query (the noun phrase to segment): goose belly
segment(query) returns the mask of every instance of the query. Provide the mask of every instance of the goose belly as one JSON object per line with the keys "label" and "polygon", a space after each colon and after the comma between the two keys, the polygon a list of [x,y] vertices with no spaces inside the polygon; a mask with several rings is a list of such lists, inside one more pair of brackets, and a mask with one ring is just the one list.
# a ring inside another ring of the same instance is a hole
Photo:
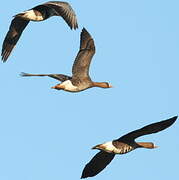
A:
{"label": "goose belly", "polygon": [[70,80],[68,80],[64,81],[62,84],[61,82],[61,86],[65,87],[64,88],[64,90],[72,92],[78,92],[79,90],[80,89],[76,86],[74,86]]}
{"label": "goose belly", "polygon": [[114,143],[113,145],[113,142],[108,142],[104,144],[104,148],[105,146],[104,150],[107,152],[118,154],[124,154],[129,152],[133,150],[135,148],[131,146],[123,143]]}
{"label": "goose belly", "polygon": [[129,152],[133,150],[134,148],[130,146],[125,146],[121,148],[115,148],[114,152],[117,154],[124,154]]}

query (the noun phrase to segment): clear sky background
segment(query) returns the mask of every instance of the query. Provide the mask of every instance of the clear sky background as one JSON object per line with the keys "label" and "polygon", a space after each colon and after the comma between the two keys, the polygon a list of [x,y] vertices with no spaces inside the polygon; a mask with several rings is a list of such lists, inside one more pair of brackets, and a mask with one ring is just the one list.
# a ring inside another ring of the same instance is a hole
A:
{"label": "clear sky background", "polygon": [[[0,63],[0,80],[1,84],[0,93],[1,108],[0,129],[0,180],[76,180],[80,178],[84,165],[99,151],[91,149],[94,145],[117,138],[124,134],[154,122],[164,120],[179,114],[179,13],[178,9],[179,4],[178,0],[152,0],[148,1],[140,0],[114,0],[106,1],[92,0],[86,1],[72,0],[69,1],[76,13],[78,19],[79,29],[72,32],[62,18],[53,17],[43,22],[32,22],[28,25],[8,60],[6,64]],[[117,155],[108,167],[95,177],[88,179],[101,180],[135,179],[142,180],[165,180],[178,178],[179,146],[179,119],[173,126],[159,133],[139,138],[139,141],[146,141],[153,142],[160,147],[152,150],[146,149],[139,149],[124,155]],[[94,39],[96,47],[96,53],[93,59],[90,70],[91,78],[95,81],[108,81],[115,87],[110,89],[92,88],[79,93],[72,93],[51,89],[50,87],[58,83],[55,79],[35,77],[23,78],[19,76],[19,72],[38,73],[63,73],[71,76],[71,67],[79,49],[79,41],[80,33],[83,26],[87,29]],[[13,15],[45,2],[41,0],[14,0],[1,2],[0,28],[1,26],[0,40],[2,44],[12,19]]]}

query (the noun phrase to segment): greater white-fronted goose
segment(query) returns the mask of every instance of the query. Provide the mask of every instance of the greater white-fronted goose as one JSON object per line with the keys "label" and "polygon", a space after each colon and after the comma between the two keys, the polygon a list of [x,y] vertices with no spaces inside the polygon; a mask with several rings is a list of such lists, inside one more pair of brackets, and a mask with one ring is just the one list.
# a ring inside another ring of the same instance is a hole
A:
{"label": "greater white-fronted goose", "polygon": [[22,76],[48,76],[56,79],[62,82],[63,83],[58,84],[52,88],[59,90],[63,90],[71,92],[77,92],[82,91],[89,88],[95,87],[108,88],[112,87],[109,83],[105,82],[93,82],[90,77],[89,74],[89,69],[92,58],[95,53],[95,47],[94,42],[92,38],[85,28],[84,27],[81,33],[80,49],[74,62],[72,69],[72,77],[66,75],[60,74],[37,74],[21,73]]}
{"label": "greater white-fronted goose", "polygon": [[100,151],[94,156],[90,162],[86,164],[85,168],[83,170],[81,178],[93,177],[94,176],[101,172],[113,159],[116,153],[117,154],[124,154],[129,152],[137,148],[147,148],[152,149],[158,147],[151,142],[135,142],[135,139],[141,136],[159,132],[167,128],[173,124],[176,120],[178,116],[176,116],[166,120],[162,121],[148,125],[140,129],[131,132],[123,136],[118,139],[108,142],[94,146],[92,149],[99,149]]}
{"label": "greater white-fronted goose", "polygon": [[50,1],[45,3],[32,8],[32,9],[25,11],[14,16],[14,18],[11,23],[9,30],[5,38],[3,43],[1,57],[2,55],[2,62],[6,62],[8,58],[19,39],[23,31],[30,21],[43,21],[47,19],[52,16],[60,16],[64,19],[71,29],[75,29],[78,28],[77,20],[76,17],[75,13],[72,8],[67,2],[54,1]]}

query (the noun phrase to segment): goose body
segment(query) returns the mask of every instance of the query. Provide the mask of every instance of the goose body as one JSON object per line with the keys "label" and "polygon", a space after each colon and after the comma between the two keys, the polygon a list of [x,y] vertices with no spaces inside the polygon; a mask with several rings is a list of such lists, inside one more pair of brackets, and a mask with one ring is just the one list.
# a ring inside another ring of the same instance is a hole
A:
{"label": "goose body", "polygon": [[100,145],[98,145],[92,148],[93,149],[100,149],[104,151],[109,153],[120,154],[124,154],[129,152],[135,149],[136,148],[138,147],[134,144],[132,145],[128,145],[128,144],[116,141],[117,142],[113,141],[108,141],[110,142],[106,142]]}
{"label": "goose body", "polygon": [[107,82],[93,82],[90,77],[89,74],[89,69],[92,58],[95,53],[95,48],[94,41],[91,36],[85,28],[83,28],[81,33],[80,44],[80,49],[77,55],[72,68],[72,76],[68,76],[63,74],[36,74],[22,73],[21,75],[26,77],[29,76],[48,76],[56,79],[63,82],[52,87],[54,89],[58,90],[62,90],[70,92],[79,92],[85,90],[89,88],[95,87],[108,88],[113,87]]}
{"label": "goose body", "polygon": [[35,22],[43,21],[53,16],[58,16],[62,17],[72,30],[78,28],[77,20],[76,15],[71,6],[67,2],[55,1],[50,1],[43,4],[33,7],[33,8],[23,12],[16,14],[11,22],[11,24],[4,40],[1,54],[3,63],[4,62],[6,62],[13,49],[17,43],[22,33],[30,21],[37,21]]}
{"label": "goose body", "polygon": [[[72,80],[67,80],[65,81],[60,84],[59,83],[59,87],[66,91],[73,92],[78,92],[79,90],[78,86],[74,86],[71,81]],[[56,87],[57,86],[53,87],[51,87],[55,89]]]}
{"label": "goose body", "polygon": [[81,178],[84,178],[96,176],[99,173],[111,162],[116,154],[125,154],[137,148],[145,148],[149,149],[158,148],[151,142],[136,142],[135,139],[141,136],[149,134],[156,133],[165,129],[172,125],[176,120],[178,116],[176,116],[169,119],[155,123],[145,126],[144,127],[137,130],[131,132],[115,140],[107,142],[95,146],[91,149],[96,149],[100,150],[90,161],[90,162],[86,164],[85,168],[83,170]]}

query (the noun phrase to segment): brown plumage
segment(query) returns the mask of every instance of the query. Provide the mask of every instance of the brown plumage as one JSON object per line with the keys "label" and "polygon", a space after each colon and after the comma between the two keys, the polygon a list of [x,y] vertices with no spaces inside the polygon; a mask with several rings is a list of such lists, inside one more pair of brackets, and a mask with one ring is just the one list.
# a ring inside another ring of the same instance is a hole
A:
{"label": "brown plumage", "polygon": [[71,29],[75,29],[78,28],[77,20],[76,17],[75,13],[70,5],[66,2],[55,1],[51,1],[37,6],[31,9],[18,14],[14,16],[14,18],[12,21],[8,32],[3,43],[1,57],[2,55],[2,61],[5,62],[8,58],[11,53],[11,52],[18,41],[23,31],[30,21],[42,21],[47,19],[52,16],[60,16],[64,19]]}
{"label": "brown plumage", "polygon": [[118,139],[108,142],[94,146],[92,149],[99,149],[100,151],[94,156],[90,162],[86,164],[85,168],[83,170],[81,178],[85,178],[94,176],[101,172],[112,160],[114,158],[115,154],[124,154],[129,152],[137,148],[147,148],[152,149],[157,147],[151,142],[135,142],[135,139],[141,136],[149,134],[156,133],[165,129],[172,125],[176,120],[178,116],[176,116],[166,120],[162,121],[148,125],[140,129],[131,132],[123,136]]}
{"label": "brown plumage", "polygon": [[48,76],[56,79],[62,82],[63,83],[58,84],[52,88],[59,90],[63,90],[71,92],[77,92],[82,91],[89,88],[94,87],[108,88],[112,87],[109,83],[105,82],[93,82],[90,77],[89,74],[89,69],[92,58],[95,53],[95,48],[94,41],[91,36],[84,27],[81,33],[80,48],[80,49],[74,62],[72,69],[72,77],[60,74],[33,74],[23,73],[20,75],[25,76]]}

